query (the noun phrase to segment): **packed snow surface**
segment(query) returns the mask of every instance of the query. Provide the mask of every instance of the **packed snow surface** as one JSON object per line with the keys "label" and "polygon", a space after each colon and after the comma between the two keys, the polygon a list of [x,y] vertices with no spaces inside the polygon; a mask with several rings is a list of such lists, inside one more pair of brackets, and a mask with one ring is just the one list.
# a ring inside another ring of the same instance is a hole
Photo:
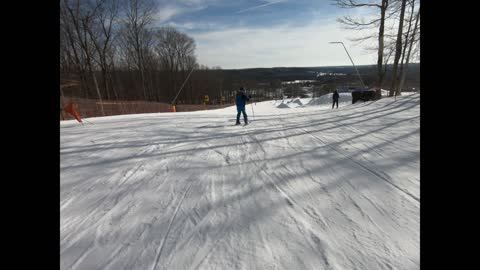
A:
{"label": "packed snow surface", "polygon": [[236,108],[232,107],[217,110],[177,113],[144,114],[91,118],[83,125],[75,121],[61,121],[60,126],[60,214],[60,269],[343,269],[419,269],[420,182],[419,175],[420,94],[407,94],[396,98],[384,98],[378,101],[353,104],[342,94],[339,109],[331,109],[331,96],[301,101],[304,105],[293,108],[277,108],[281,101],[258,102],[245,106],[251,124],[235,126]]}

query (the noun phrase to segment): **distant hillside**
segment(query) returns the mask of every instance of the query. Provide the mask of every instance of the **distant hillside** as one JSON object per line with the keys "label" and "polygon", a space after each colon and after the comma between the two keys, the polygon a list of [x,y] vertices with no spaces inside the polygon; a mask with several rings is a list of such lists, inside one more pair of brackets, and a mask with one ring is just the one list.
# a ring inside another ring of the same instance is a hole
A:
{"label": "distant hillside", "polygon": [[[313,80],[317,79],[317,75],[321,73],[339,73],[354,76],[356,76],[356,72],[353,66],[347,66],[312,67],[285,67],[263,68],[237,69],[225,69],[221,71],[226,76],[236,80],[249,80],[266,81],[279,80],[283,81],[304,80]],[[357,66],[357,68],[362,77],[376,77],[376,65],[364,65],[362,66]],[[408,76],[407,80],[419,81],[420,75],[420,63],[409,64]],[[392,66],[388,65],[386,70],[391,72]],[[387,81],[389,77],[387,72]]]}

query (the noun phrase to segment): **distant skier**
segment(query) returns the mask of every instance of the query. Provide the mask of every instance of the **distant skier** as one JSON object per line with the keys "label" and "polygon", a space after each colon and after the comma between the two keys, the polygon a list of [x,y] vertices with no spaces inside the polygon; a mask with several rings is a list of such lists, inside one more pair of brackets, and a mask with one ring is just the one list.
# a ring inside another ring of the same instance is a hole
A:
{"label": "distant skier", "polygon": [[243,113],[244,121],[246,126],[248,124],[248,120],[247,115],[245,109],[246,102],[250,100],[251,96],[249,95],[248,97],[245,93],[245,89],[242,87],[240,87],[240,89],[237,93],[235,102],[237,107],[237,114],[236,125],[239,125],[240,123],[240,114]]}
{"label": "distant skier", "polygon": [[339,95],[337,90],[336,89],[333,95],[333,100],[332,109],[334,109],[335,103],[338,110],[338,105]]}

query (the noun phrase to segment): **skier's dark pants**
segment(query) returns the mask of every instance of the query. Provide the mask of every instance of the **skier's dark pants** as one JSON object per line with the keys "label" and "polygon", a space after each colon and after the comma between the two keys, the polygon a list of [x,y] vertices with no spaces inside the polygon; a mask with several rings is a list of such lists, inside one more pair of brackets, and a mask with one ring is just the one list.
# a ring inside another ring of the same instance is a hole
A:
{"label": "skier's dark pants", "polygon": [[334,107],[336,103],[336,105],[337,109],[338,107],[338,100],[334,100],[332,106],[332,110]]}
{"label": "skier's dark pants", "polygon": [[246,115],[245,107],[239,108],[238,106],[237,108],[237,118],[236,123],[239,124],[240,122],[240,114],[243,113],[243,116],[245,124],[249,123],[248,122],[247,113]]}

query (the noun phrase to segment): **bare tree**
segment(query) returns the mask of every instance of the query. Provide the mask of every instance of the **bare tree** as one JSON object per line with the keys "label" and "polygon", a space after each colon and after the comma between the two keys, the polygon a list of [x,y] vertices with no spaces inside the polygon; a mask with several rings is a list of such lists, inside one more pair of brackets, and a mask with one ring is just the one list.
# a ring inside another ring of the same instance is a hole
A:
{"label": "bare tree", "polygon": [[85,57],[86,65],[91,76],[92,77],[97,95],[100,102],[100,107],[102,115],[105,116],[101,94],[99,88],[94,69],[92,59],[95,52],[91,41],[88,37],[87,30],[90,26],[94,15],[98,8],[98,4],[93,6],[88,5],[89,1],[81,5],[79,0],[77,0],[73,3],[68,3],[74,1],[63,0],[64,5],[63,6],[71,18],[74,28],[76,34],[77,40],[82,50],[82,55]]}
{"label": "bare tree", "polygon": [[[377,8],[380,12],[380,17],[366,22],[362,19],[356,19],[349,16],[345,16],[337,20],[343,24],[350,29],[364,29],[374,27],[378,27],[378,31],[377,66],[377,98],[381,98],[381,94],[380,90],[382,85],[385,73],[382,67],[383,63],[384,43],[385,26],[385,22],[387,18],[394,14],[393,12],[387,15],[387,11],[389,7],[389,0],[366,1],[346,0],[335,0],[337,6],[348,9],[368,7],[369,8]],[[368,36],[357,40],[366,40],[372,38],[372,36]]]}
{"label": "bare tree", "polygon": [[[408,69],[408,67],[412,50],[414,44],[418,41],[417,36],[417,32],[419,24],[420,12],[420,8],[419,8],[415,16],[415,25],[413,31],[410,36],[408,34],[407,36],[404,49],[404,56],[406,51],[406,57],[405,64],[401,66],[400,75],[400,81],[399,85],[397,89],[397,95],[401,95],[401,91],[402,91]],[[412,0],[412,7],[411,16],[409,22],[409,32],[407,33],[410,33],[411,23],[412,25],[412,19],[414,11],[414,2],[416,1]],[[409,46],[408,51],[406,49],[407,45]],[[403,63],[403,58],[402,61]]]}
{"label": "bare tree", "polygon": [[[211,69],[205,66],[200,69],[195,56],[195,41],[191,37],[172,28],[164,27],[154,31],[152,27],[156,5],[154,0],[61,0],[60,47],[60,63],[62,80],[80,74],[80,87],[85,88],[85,98],[94,95],[99,100],[101,114],[106,115],[103,106],[103,99],[138,99],[164,101],[174,96],[181,85],[185,86],[179,97],[188,102],[198,102],[203,95],[208,94],[212,100],[223,95],[225,84],[222,70],[217,67]],[[64,97],[63,88],[60,95]],[[184,85],[185,79],[191,75]]]}
{"label": "bare tree", "polygon": [[118,101],[118,95],[113,84],[113,78],[111,74],[113,72],[112,68],[113,64],[111,55],[113,51],[112,45],[114,36],[114,24],[116,24],[119,13],[119,8],[120,0],[95,0],[94,5],[98,6],[91,27],[86,28],[86,30],[89,34],[91,40],[95,47],[98,57],[94,59],[100,67],[102,72],[103,84],[107,99],[110,99],[110,89]]}
{"label": "bare tree", "polygon": [[88,96],[89,89],[86,76],[86,68],[84,58],[79,44],[78,39],[74,30],[73,22],[73,18],[69,15],[65,7],[64,2],[61,2],[60,17],[60,22],[61,37],[64,37],[63,42],[64,46],[60,46],[61,52],[59,53],[65,57],[70,57],[69,61],[73,66],[73,70],[75,70],[79,75],[81,83],[80,86],[84,93],[87,98]]}
{"label": "bare tree", "polygon": [[415,0],[407,0],[407,4],[411,7],[411,11],[407,14],[409,18],[406,22],[406,27],[407,27],[406,31],[404,30],[403,36],[404,36],[402,53],[400,63],[400,76],[401,76],[405,59],[406,53],[406,49],[409,43],[408,41],[410,36],[411,36],[411,28],[413,24],[414,11],[415,7]]}
{"label": "bare tree", "polygon": [[[168,72],[169,82],[168,96],[173,97],[179,89],[178,88],[186,78],[188,74],[196,65],[196,59],[194,55],[194,51],[196,46],[194,40],[187,35],[178,31],[172,27],[160,27],[155,33],[156,41],[155,50],[160,60],[160,64],[162,65],[162,69]],[[187,91],[182,94],[182,98],[187,98]]]}
{"label": "bare tree", "polygon": [[136,67],[140,73],[144,99],[149,100],[147,93],[147,81],[145,67],[145,60],[148,54],[149,49],[152,44],[152,33],[149,27],[153,21],[153,15],[155,14],[157,6],[155,1],[151,0],[126,0],[123,34],[124,43],[124,47],[127,51],[128,58],[134,61]]}
{"label": "bare tree", "polygon": [[402,37],[404,18],[405,11],[406,5],[406,0],[402,0],[401,5],[401,11],[399,20],[398,33],[396,42],[396,46],[392,75],[392,81],[389,96],[393,96],[398,86],[398,79],[397,75],[398,65],[402,52]]}

